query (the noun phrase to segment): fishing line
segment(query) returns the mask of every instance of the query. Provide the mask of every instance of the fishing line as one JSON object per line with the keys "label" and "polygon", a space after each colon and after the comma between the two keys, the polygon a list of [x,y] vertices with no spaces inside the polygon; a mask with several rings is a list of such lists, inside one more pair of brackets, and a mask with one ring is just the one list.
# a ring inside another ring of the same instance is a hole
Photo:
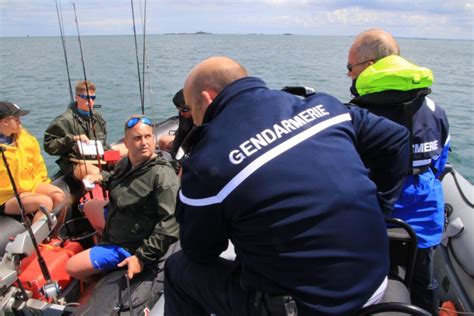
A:
{"label": "fishing line", "polygon": [[146,23],[147,1],[145,0],[144,1],[144,2],[143,23],[143,55],[142,60],[143,58],[142,65],[143,70],[142,75],[142,89],[143,93],[142,98],[142,114],[144,115],[145,94],[144,92],[145,90],[145,75],[146,55]]}
{"label": "fishing line", "polygon": [[[152,117],[156,117],[155,116],[156,113],[153,112],[154,106],[153,93],[151,83],[151,78],[150,74],[148,61],[147,56],[147,48],[144,43],[143,50],[143,76],[145,76],[146,75],[148,79],[147,82],[149,93],[150,100],[150,104],[152,111]],[[143,42],[146,43],[146,37],[145,39],[146,29],[146,4],[146,2],[144,6],[145,8],[143,12],[142,7],[140,0],[139,3],[140,15],[143,29],[144,37]],[[144,97],[146,92],[145,85],[145,80],[143,77],[143,89]]]}
{"label": "fishing line", "polygon": [[[61,38],[66,67],[68,80],[69,89],[70,97],[70,103],[72,104],[74,103],[73,90],[72,88],[70,74],[68,61],[66,45],[64,31],[64,27],[62,13],[62,8],[60,0],[55,0],[56,7]],[[73,127],[75,134],[79,135],[79,129],[77,123],[76,117],[74,117],[73,123]],[[87,174],[87,166],[85,157],[81,154],[81,160],[83,160],[86,172]],[[83,151],[82,144],[80,142],[80,150]],[[81,177],[83,177],[81,168]]]}
{"label": "fishing line", "polygon": [[74,101],[73,96],[73,92],[71,82],[69,67],[65,40],[64,29],[62,13],[62,8],[59,0],[58,4],[58,0],[55,0],[57,13],[58,21],[60,32],[63,50],[64,55],[68,81],[70,97],[71,102],[73,102]]}
{"label": "fishing line", "polygon": [[136,61],[137,67],[138,77],[140,96],[142,114],[144,114],[144,98],[142,88],[141,76],[139,60],[138,53],[138,48],[136,31],[136,27],[133,0],[131,0],[132,17],[133,21],[134,42],[135,42]]}

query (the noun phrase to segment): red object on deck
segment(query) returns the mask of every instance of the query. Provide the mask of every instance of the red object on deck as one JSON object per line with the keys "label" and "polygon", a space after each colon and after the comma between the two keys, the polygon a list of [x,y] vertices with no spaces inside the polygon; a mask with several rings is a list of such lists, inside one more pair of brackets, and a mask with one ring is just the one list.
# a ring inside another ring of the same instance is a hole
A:
{"label": "red object on deck", "polygon": [[439,312],[439,316],[458,316],[458,313],[456,312],[456,308],[454,303],[451,301],[445,301],[441,306],[441,308]]}
{"label": "red object on deck", "polygon": [[85,194],[80,200],[80,203],[85,203],[88,199],[103,200],[108,200],[108,192],[109,191],[105,190],[105,198],[104,196],[104,192],[102,187],[101,184],[97,183],[96,183],[93,189]]}
{"label": "red object on deck", "polygon": [[[64,290],[69,285],[71,278],[66,272],[66,264],[69,258],[83,250],[82,246],[77,242],[69,241],[65,243],[64,247],[60,247],[60,240],[56,239],[52,239],[49,243],[39,245],[41,254],[45,261],[52,279],[53,281],[57,281],[61,289]],[[36,252],[34,253],[21,261],[19,279],[26,290],[32,291],[33,298],[42,299],[43,297],[40,290],[46,283],[38,263]]]}
{"label": "red object on deck", "polygon": [[106,152],[105,150],[103,157],[104,161],[113,163],[121,159],[120,152],[117,150],[107,150]]}

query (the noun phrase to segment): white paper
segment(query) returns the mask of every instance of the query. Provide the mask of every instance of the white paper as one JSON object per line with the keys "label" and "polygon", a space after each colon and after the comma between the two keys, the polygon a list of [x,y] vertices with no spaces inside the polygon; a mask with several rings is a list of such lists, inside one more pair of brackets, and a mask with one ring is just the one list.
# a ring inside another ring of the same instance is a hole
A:
{"label": "white paper", "polygon": [[[90,140],[87,142],[82,142],[78,140],[77,143],[78,148],[81,155],[91,155],[96,156],[98,151],[99,156],[100,155],[104,155],[104,151],[103,146],[101,141]],[[97,150],[96,147],[96,143],[97,145]]]}

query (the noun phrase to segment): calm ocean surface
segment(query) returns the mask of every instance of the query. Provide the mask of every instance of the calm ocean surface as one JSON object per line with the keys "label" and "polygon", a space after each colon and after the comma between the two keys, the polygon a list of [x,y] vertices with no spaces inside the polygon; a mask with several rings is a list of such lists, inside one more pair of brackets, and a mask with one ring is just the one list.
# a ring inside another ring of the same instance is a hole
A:
{"label": "calm ocean surface", "polygon": [[[175,92],[182,87],[186,75],[196,63],[212,55],[227,55],[242,63],[252,75],[262,77],[271,88],[279,89],[286,85],[304,85],[314,87],[317,91],[329,93],[346,102],[350,100],[349,87],[351,83],[346,74],[347,51],[353,39],[349,37],[331,37],[284,35],[148,35],[146,44],[149,63],[146,80],[146,114],[158,121],[177,114],[170,100]],[[31,37],[27,38],[0,38],[0,99],[13,102],[32,112],[23,119],[23,125],[42,142],[44,131],[53,118],[64,111],[69,100],[69,91],[61,41],[59,37]],[[474,184],[473,103],[473,82],[472,78],[474,41],[400,39],[399,43],[404,57],[419,65],[432,69],[435,76],[432,98],[446,110],[450,121],[452,145],[452,152],[449,160],[470,182]],[[97,103],[102,105],[101,111],[108,123],[109,141],[114,141],[121,137],[123,123],[129,115],[140,112],[140,103],[134,41],[133,36],[90,36],[81,38],[83,47],[87,78],[97,84]],[[83,79],[83,73],[77,37],[66,37],[66,43],[72,82]],[[51,176],[56,171],[55,158],[44,155]]]}

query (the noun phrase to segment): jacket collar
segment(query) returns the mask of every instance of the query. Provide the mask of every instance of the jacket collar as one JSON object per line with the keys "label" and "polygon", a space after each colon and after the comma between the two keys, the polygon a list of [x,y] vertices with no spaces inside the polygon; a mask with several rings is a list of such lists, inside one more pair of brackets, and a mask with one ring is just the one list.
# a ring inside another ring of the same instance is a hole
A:
{"label": "jacket collar", "polygon": [[232,83],[220,92],[209,106],[206,111],[203,122],[200,126],[195,126],[186,137],[177,153],[177,159],[180,161],[185,160],[190,155],[194,148],[198,143],[210,122],[222,112],[233,98],[245,92],[255,89],[268,89],[263,80],[255,77],[244,77]]}
{"label": "jacket collar", "polygon": [[389,90],[407,91],[417,89],[428,88],[433,82],[433,75],[430,69],[418,66],[409,62],[401,57],[395,55],[391,55],[377,61],[377,62],[365,69],[358,77],[355,84],[358,94],[362,96],[370,93],[374,93]]}
{"label": "jacket collar", "polygon": [[163,165],[168,164],[158,155],[146,161],[145,161],[138,165],[134,168],[132,168],[129,158],[125,157],[119,161],[116,165],[114,169],[114,174],[116,178],[122,178],[128,176],[131,172],[135,175],[140,174],[145,172],[154,166],[159,164]]}
{"label": "jacket collar", "polygon": [[[83,115],[77,107],[77,102],[75,101],[70,103],[69,102],[68,108],[75,114],[80,116],[81,117],[89,117],[89,115]],[[94,115],[95,115],[95,110],[93,107],[91,114]]]}
{"label": "jacket collar", "polygon": [[238,95],[247,91],[259,88],[268,89],[264,81],[258,78],[254,77],[245,77],[235,81],[222,90],[213,101],[209,106],[206,111],[203,121],[203,125],[207,124],[213,119],[219,115],[225,108],[231,99]]}

